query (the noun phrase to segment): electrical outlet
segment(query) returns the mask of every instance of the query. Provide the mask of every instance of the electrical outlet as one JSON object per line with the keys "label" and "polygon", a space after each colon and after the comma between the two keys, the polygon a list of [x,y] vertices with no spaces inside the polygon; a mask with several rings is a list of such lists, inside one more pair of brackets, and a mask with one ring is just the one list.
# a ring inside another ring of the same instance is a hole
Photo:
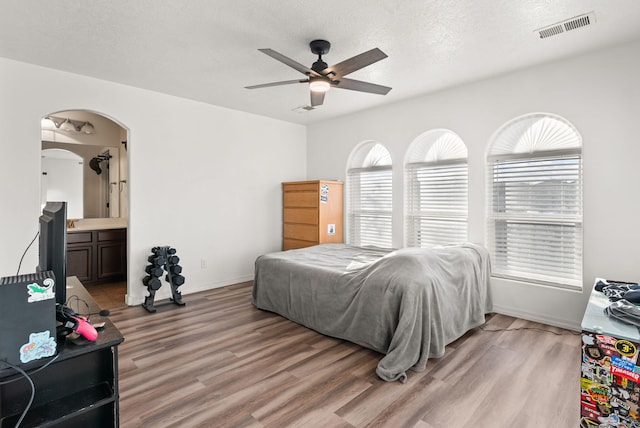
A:
{"label": "electrical outlet", "polygon": [[207,267],[206,264],[207,264],[205,259],[201,259],[201,269],[205,269]]}

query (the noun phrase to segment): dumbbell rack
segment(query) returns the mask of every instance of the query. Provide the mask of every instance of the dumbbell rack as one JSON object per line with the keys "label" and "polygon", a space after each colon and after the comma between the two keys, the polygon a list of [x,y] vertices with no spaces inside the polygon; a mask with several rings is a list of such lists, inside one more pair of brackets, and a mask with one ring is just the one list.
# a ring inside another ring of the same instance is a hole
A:
{"label": "dumbbell rack", "polygon": [[171,301],[178,306],[186,306],[178,289],[185,281],[185,277],[181,275],[182,267],[178,264],[180,259],[176,254],[176,250],[168,246],[162,246],[160,247],[153,247],[151,251],[152,253],[148,258],[149,265],[146,266],[145,270],[147,274],[142,281],[149,291],[149,296],[145,296],[145,300],[142,305],[147,311],[153,313],[157,311],[154,305],[155,294],[157,290],[161,288],[162,284],[160,277],[166,272],[165,280],[170,283],[172,294]]}

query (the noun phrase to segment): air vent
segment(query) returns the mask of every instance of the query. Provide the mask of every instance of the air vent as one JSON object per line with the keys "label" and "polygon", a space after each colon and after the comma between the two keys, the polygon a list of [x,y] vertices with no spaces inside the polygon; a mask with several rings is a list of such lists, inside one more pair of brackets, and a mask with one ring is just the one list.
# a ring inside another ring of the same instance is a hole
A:
{"label": "air vent", "polygon": [[565,32],[564,31],[562,25],[553,25],[555,26],[548,27],[539,31],[539,37],[541,38],[545,38]]}
{"label": "air vent", "polygon": [[586,26],[594,24],[596,21],[594,12],[590,12],[550,25],[534,31],[538,36],[539,38],[543,39]]}

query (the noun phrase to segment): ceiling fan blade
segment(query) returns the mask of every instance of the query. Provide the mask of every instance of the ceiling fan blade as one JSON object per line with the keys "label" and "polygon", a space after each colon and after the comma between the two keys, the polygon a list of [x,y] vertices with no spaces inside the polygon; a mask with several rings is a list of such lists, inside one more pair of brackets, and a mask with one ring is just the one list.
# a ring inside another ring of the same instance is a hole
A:
{"label": "ceiling fan blade", "polygon": [[376,94],[385,95],[393,88],[389,87],[375,84],[352,79],[342,78],[339,82],[332,85],[333,87],[338,88],[371,93]]}
{"label": "ceiling fan blade", "polygon": [[323,104],[325,95],[326,92],[322,92],[310,91],[311,97],[311,106],[316,107],[314,106],[319,106]]}
{"label": "ceiling fan blade", "polygon": [[285,64],[306,75],[319,76],[319,74],[307,67],[301,64],[294,60],[283,55],[278,52],[271,49],[258,49],[258,50],[275,59]]}
{"label": "ceiling fan blade", "polygon": [[254,89],[267,87],[284,85],[298,83],[308,83],[308,80],[301,80],[297,79],[299,80],[292,80],[276,82],[263,84],[254,85],[244,87],[247,89]]}
{"label": "ceiling fan blade", "polygon": [[385,58],[388,56],[378,48],[375,48],[343,61],[324,70],[326,73],[333,72],[336,76],[341,77],[372,64]]}

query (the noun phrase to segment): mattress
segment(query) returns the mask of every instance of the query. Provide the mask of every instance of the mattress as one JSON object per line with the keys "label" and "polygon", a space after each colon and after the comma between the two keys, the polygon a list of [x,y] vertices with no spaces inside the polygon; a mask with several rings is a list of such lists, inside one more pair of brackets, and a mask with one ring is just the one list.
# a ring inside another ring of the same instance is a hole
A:
{"label": "mattress", "polygon": [[341,244],[327,244],[262,255],[255,261],[255,279],[252,292],[252,302],[258,308],[276,313],[320,333],[352,342],[384,354],[378,364],[376,372],[380,378],[389,381],[407,381],[407,370],[424,371],[428,359],[442,357],[447,344],[457,339],[467,331],[484,323],[486,313],[490,312],[492,304],[489,284],[490,270],[489,254],[485,248],[470,243],[424,248],[385,249],[374,247],[358,247]]}

